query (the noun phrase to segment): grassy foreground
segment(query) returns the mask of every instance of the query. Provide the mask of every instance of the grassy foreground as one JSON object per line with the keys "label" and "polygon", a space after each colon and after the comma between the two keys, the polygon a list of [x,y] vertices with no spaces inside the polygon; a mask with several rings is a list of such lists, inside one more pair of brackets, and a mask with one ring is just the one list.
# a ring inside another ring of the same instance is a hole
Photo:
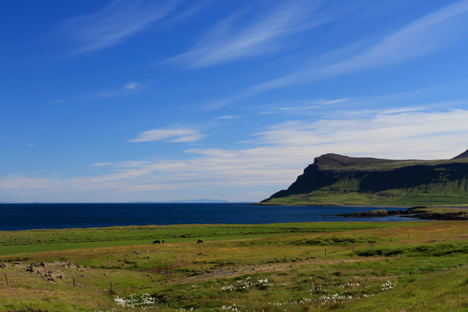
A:
{"label": "grassy foreground", "polygon": [[[468,223],[464,221],[425,222],[374,223],[370,222],[271,224],[265,225],[209,225],[122,227],[87,229],[37,230],[14,232],[0,232],[0,265],[5,264],[0,270],[0,311],[137,311],[142,309],[156,311],[329,311],[468,311]],[[155,239],[164,240],[165,244],[151,244]],[[195,244],[201,236],[205,244]]]}
{"label": "grassy foreground", "polygon": [[343,206],[347,205],[366,206],[415,206],[419,205],[440,206],[467,206],[468,196],[464,195],[456,194],[449,192],[422,191],[418,189],[409,191],[400,189],[395,189],[384,192],[374,193],[364,193],[356,191],[329,190],[323,189],[308,193],[291,195],[283,197],[271,198],[266,201],[262,201],[257,205],[316,205]]}

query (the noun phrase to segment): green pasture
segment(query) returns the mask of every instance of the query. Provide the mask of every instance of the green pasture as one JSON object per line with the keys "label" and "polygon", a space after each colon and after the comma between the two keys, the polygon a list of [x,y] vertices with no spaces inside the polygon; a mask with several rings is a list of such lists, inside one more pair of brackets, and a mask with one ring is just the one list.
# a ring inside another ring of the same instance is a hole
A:
{"label": "green pasture", "polygon": [[[290,224],[154,226],[0,232],[0,263],[6,262],[8,268],[0,269],[0,311],[139,311],[143,308],[147,311],[416,311],[467,311],[468,271],[468,223],[464,221],[431,221],[427,222],[392,222],[294,223]],[[165,239],[165,244],[151,244],[154,239]],[[195,243],[201,236],[204,240],[203,244]],[[56,280],[49,280],[51,273]],[[26,237],[30,243],[24,244]]]}

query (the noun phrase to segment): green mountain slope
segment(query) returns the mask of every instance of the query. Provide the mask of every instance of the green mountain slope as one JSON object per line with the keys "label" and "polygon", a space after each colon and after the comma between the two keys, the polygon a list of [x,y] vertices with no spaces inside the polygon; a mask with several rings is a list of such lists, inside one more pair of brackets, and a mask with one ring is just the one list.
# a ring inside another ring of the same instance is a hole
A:
{"label": "green mountain slope", "polygon": [[326,154],[316,158],[313,164],[309,165],[291,186],[286,190],[279,191],[260,203],[272,205],[411,205],[468,205],[468,151],[467,151],[450,160],[391,160],[371,158],[356,158],[333,154]]}

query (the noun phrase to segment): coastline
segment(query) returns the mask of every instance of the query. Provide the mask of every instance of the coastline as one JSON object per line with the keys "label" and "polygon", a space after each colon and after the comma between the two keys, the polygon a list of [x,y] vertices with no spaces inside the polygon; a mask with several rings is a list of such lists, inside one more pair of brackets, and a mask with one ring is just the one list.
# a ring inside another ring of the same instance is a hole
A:
{"label": "coastline", "polygon": [[[454,220],[463,221],[468,220],[468,211],[467,207],[449,207],[439,206],[435,207],[419,206],[411,207],[404,210],[396,210],[388,211],[384,209],[373,210],[366,212],[358,212],[343,214],[332,215],[347,218],[369,218],[389,216],[398,216],[406,218],[414,218],[426,220],[443,220],[447,221]],[[377,207],[380,208],[386,208],[384,207]]]}

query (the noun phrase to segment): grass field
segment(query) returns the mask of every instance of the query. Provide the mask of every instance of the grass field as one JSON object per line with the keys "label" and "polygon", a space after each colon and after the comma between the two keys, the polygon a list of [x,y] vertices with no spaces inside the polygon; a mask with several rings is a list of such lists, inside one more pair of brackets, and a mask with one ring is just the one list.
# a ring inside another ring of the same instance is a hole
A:
{"label": "grass field", "polygon": [[[388,222],[305,223],[252,225],[205,225],[128,227],[0,232],[0,264],[6,263],[6,268],[0,268],[0,311],[164,311],[330,311],[468,311],[468,223],[464,221]],[[165,244],[151,244],[155,239],[164,240]],[[204,238],[204,244],[195,244],[199,238]]]}
{"label": "grass field", "polygon": [[414,206],[419,205],[442,206],[463,206],[468,207],[468,197],[464,195],[448,193],[446,194],[431,194],[427,191],[415,192],[412,193],[405,190],[394,189],[385,192],[375,193],[365,193],[349,191],[341,191],[319,190],[304,194],[295,194],[284,197],[272,198],[265,202],[258,203],[261,205],[321,205],[342,206],[346,205],[369,206]]}

